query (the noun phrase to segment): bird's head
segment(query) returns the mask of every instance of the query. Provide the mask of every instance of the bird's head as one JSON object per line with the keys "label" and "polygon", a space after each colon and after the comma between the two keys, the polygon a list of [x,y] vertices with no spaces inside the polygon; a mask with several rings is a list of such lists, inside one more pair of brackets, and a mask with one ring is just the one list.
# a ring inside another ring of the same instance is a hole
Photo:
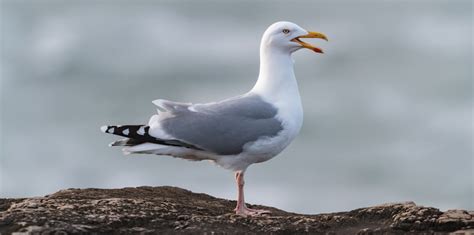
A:
{"label": "bird's head", "polygon": [[302,48],[306,48],[318,53],[323,53],[322,49],[305,42],[300,39],[303,38],[318,38],[323,39],[327,41],[327,37],[321,33],[308,31],[293,23],[284,21],[280,21],[275,23],[268,27],[263,36],[261,42],[261,46],[266,48],[270,47],[273,50],[279,50],[285,52],[292,53]]}

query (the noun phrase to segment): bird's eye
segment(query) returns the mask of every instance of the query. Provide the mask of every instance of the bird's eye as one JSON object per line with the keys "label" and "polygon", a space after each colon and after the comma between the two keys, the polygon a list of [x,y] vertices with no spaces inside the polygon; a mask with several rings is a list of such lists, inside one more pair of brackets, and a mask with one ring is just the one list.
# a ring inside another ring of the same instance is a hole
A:
{"label": "bird's eye", "polygon": [[281,31],[285,34],[287,34],[291,31],[288,29],[284,29]]}

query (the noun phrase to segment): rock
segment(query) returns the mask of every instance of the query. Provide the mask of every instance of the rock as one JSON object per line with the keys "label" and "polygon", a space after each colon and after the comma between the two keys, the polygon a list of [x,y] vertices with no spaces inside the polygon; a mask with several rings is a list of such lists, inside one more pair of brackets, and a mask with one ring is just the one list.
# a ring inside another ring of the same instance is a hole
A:
{"label": "rock", "polygon": [[45,197],[17,199],[0,199],[0,234],[25,233],[49,234],[92,233],[102,234],[117,233],[127,234],[132,233],[146,234],[150,233],[171,234],[183,233],[216,234],[238,233],[253,234],[269,233],[280,234],[431,234],[447,234],[451,232],[458,234],[470,234],[474,227],[474,211],[450,210],[443,212],[435,208],[419,206],[412,202],[392,203],[343,212],[313,215],[303,215],[287,212],[274,208],[256,205],[249,207],[270,210],[272,214],[258,217],[246,217],[238,216],[233,213],[235,201],[220,199],[204,194],[195,193],[175,187],[139,187],[137,188],[109,189],[66,189]]}

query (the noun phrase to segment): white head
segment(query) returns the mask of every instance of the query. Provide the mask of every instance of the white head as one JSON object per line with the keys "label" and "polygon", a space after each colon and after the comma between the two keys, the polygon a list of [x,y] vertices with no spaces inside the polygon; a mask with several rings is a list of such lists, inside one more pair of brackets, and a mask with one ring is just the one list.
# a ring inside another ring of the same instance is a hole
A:
{"label": "white head", "polygon": [[293,23],[284,21],[280,21],[273,24],[267,28],[263,35],[261,42],[261,50],[268,50],[266,49],[275,50],[290,54],[302,48],[307,48],[312,50],[318,53],[323,53],[321,49],[300,40],[300,38],[320,38],[328,41],[325,35],[321,33],[308,31]]}

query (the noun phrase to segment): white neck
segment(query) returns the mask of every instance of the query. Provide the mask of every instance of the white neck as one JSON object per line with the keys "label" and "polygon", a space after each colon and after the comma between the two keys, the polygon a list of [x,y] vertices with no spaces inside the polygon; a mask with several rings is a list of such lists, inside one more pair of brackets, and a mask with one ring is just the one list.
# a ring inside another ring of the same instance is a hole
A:
{"label": "white neck", "polygon": [[262,43],[260,47],[260,68],[258,80],[252,90],[252,92],[259,94],[265,98],[275,102],[279,100],[289,98],[288,96],[292,96],[297,98],[298,102],[300,97],[299,94],[297,82],[294,74],[293,61],[289,52],[281,51],[275,48],[272,48]]}
{"label": "white neck", "polygon": [[302,126],[303,118],[303,111],[297,82],[294,74],[293,61],[289,52],[286,53],[274,48],[267,48],[261,45],[260,54],[260,70],[258,79],[251,92],[260,95],[265,101],[269,102],[277,108],[278,112],[276,116],[278,119],[282,121],[282,126],[284,126],[284,131],[281,136],[281,140],[275,148],[281,150],[287,146],[296,136]]}

